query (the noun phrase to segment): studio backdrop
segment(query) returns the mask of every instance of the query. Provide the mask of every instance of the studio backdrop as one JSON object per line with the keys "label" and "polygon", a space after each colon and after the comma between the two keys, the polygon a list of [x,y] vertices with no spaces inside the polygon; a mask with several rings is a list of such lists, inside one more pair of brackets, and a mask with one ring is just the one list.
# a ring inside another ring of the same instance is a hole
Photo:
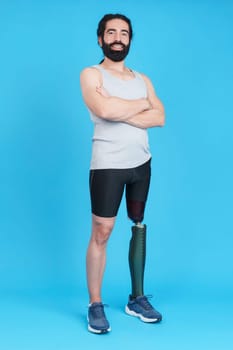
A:
{"label": "studio backdrop", "polygon": [[[96,64],[102,59],[102,53],[97,43],[96,30],[98,21],[106,13],[122,13],[131,18],[134,32],[131,48],[126,62],[127,66],[147,75],[153,83],[157,94],[164,104],[166,112],[166,124],[164,128],[149,129],[150,144],[152,153],[152,182],[144,221],[148,227],[148,257],[146,271],[146,290],[153,293],[159,288],[171,292],[173,288],[195,288],[195,293],[211,290],[223,293],[232,292],[233,264],[232,260],[233,228],[232,222],[233,168],[232,158],[233,144],[232,132],[233,122],[232,94],[233,88],[233,48],[232,44],[233,26],[233,3],[227,0],[179,1],[116,1],[78,0],[18,1],[1,1],[0,8],[0,201],[0,285],[2,292],[12,290],[75,290],[77,294],[85,290],[85,256],[91,228],[91,219],[88,183],[93,127],[81,96],[79,74],[84,67]],[[127,255],[131,224],[126,215],[125,204],[123,199],[115,228],[108,247],[108,263],[105,282],[128,290],[128,277]]]}

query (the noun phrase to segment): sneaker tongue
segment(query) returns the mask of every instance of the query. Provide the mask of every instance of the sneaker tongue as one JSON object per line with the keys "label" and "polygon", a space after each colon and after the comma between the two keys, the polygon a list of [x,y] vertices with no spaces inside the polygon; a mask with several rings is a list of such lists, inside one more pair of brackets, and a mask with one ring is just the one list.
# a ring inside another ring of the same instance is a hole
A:
{"label": "sneaker tongue", "polygon": [[152,306],[148,300],[147,297],[143,296],[142,298],[141,296],[141,301],[143,305],[143,306],[146,310],[150,310],[152,307]]}
{"label": "sneaker tongue", "polygon": [[103,313],[103,304],[101,303],[95,303],[97,304],[93,306],[93,310],[96,316],[98,317],[102,317]]}

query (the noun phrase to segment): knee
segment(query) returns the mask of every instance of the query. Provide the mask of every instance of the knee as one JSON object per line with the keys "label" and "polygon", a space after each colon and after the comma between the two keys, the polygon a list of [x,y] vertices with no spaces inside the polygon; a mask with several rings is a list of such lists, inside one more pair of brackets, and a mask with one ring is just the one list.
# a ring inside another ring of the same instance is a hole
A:
{"label": "knee", "polygon": [[111,234],[113,227],[113,225],[105,223],[96,222],[93,228],[93,232],[92,236],[97,246],[105,246]]}

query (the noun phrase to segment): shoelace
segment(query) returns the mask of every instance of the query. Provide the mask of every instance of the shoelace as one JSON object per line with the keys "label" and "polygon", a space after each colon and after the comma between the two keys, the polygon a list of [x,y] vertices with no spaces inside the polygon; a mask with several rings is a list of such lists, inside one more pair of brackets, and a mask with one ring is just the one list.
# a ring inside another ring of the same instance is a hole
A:
{"label": "shoelace", "polygon": [[91,306],[93,314],[98,318],[105,317],[104,308],[104,306],[109,307],[107,306],[109,305],[105,304],[100,303],[100,304],[93,305]]}
{"label": "shoelace", "polygon": [[150,299],[154,297],[151,295],[146,295],[148,296],[143,296],[141,299],[141,301],[143,306],[146,310],[150,310],[154,308],[153,307],[150,303],[148,299]]}

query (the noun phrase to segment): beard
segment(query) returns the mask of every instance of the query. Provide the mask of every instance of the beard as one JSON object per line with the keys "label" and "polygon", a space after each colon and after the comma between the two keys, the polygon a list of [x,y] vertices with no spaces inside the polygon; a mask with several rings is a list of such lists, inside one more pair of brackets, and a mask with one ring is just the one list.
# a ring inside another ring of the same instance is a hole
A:
{"label": "beard", "polygon": [[[102,46],[102,48],[104,55],[105,56],[111,60],[115,62],[119,62],[124,60],[128,53],[129,52],[130,44],[126,45],[119,41],[114,41],[114,42],[110,44],[106,44],[103,39]],[[114,44],[118,44],[122,45],[122,50],[116,50],[112,49],[112,47]]]}

